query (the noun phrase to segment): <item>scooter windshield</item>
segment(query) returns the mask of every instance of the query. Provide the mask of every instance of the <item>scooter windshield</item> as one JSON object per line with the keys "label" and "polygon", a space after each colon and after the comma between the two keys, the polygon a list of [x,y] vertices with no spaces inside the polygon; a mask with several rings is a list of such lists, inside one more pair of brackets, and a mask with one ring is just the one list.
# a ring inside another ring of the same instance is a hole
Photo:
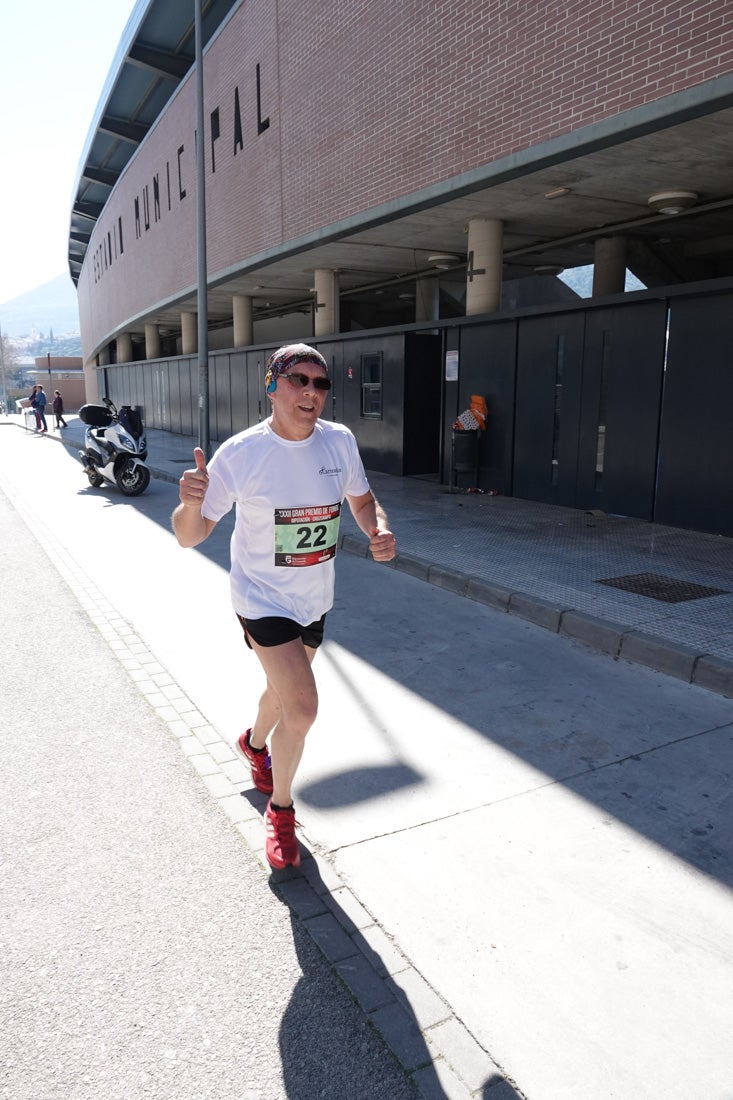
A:
{"label": "scooter windshield", "polygon": [[118,416],[119,422],[124,429],[136,439],[139,439],[143,431],[142,420],[138,411],[128,406],[123,406],[119,409]]}

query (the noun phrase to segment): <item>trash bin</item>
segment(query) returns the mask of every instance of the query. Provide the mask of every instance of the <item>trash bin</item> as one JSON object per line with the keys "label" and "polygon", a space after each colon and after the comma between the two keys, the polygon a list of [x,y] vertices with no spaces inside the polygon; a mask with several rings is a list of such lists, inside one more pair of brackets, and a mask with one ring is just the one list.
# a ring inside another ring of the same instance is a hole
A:
{"label": "trash bin", "polygon": [[478,486],[479,476],[479,449],[480,429],[474,430],[453,430],[451,441],[450,492],[458,491],[458,476],[465,473],[471,476],[467,487]]}

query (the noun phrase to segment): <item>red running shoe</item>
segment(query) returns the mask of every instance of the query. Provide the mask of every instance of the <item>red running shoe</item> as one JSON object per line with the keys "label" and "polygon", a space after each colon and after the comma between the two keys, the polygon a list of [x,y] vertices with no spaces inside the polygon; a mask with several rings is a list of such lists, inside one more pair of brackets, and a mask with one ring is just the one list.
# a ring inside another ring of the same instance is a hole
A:
{"label": "red running shoe", "polygon": [[256,789],[264,793],[271,794],[273,790],[273,784],[270,755],[267,747],[260,751],[253,749],[250,743],[251,728],[244,732],[235,743],[234,748],[250,767],[253,782]]}
{"label": "red running shoe", "polygon": [[266,835],[265,853],[268,863],[275,869],[283,869],[289,865],[295,867],[300,866],[301,858],[298,843],[295,834],[297,823],[293,806],[283,809],[275,809],[269,799],[265,814]]}

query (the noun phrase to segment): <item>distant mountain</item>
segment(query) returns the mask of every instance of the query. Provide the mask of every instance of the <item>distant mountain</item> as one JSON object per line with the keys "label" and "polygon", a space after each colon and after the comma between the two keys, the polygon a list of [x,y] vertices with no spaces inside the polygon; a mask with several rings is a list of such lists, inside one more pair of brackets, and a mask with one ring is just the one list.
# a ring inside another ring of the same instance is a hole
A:
{"label": "distant mountain", "polygon": [[76,290],[69,276],[65,274],[0,305],[0,324],[3,335],[15,338],[43,335],[47,338],[52,330],[55,338],[71,334],[78,334],[80,330]]}

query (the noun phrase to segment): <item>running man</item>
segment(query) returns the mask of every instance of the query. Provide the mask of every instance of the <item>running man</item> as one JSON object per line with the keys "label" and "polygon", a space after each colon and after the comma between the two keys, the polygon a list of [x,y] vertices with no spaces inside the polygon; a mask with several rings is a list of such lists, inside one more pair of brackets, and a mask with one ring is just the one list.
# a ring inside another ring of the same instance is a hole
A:
{"label": "running man", "polygon": [[267,861],[275,869],[300,865],[292,787],[308,732],[317,716],[318,696],[311,665],[323,637],[326,614],[333,605],[335,557],[341,508],[345,499],[359,527],[369,539],[369,548],[375,561],[389,561],[395,557],[396,544],[385,515],[369,486],[354,436],[346,426],[320,419],[331,383],[326,362],[318,351],[302,343],[282,347],[269,358],[264,379],[272,416],[222,443],[207,466],[203,450],[194,449],[195,468],[185,471],[179,483],[180,503],[172,514],[173,530],[181,547],[194,547],[205,540],[222,517],[236,505],[236,521],[231,543],[230,581],[233,607],[242,626],[246,643],[259,659],[267,680],[253,725],[239,737],[235,747],[250,767],[255,788],[270,795],[265,813]]}

